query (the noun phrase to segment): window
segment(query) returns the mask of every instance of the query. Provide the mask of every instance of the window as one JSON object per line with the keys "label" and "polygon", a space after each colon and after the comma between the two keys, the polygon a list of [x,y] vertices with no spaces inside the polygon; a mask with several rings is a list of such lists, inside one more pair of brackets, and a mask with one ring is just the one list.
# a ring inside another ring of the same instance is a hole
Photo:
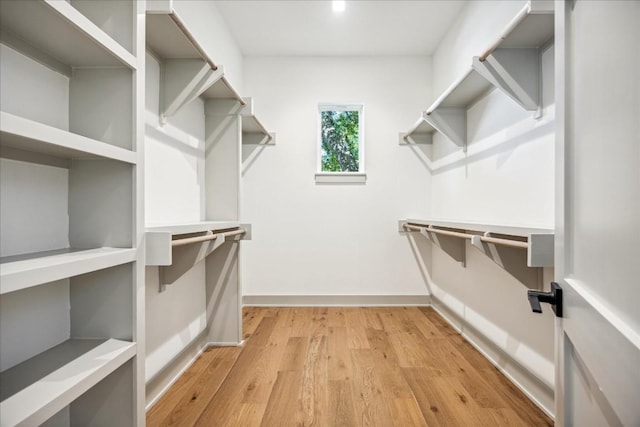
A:
{"label": "window", "polygon": [[319,124],[318,173],[316,173],[316,182],[365,182],[364,165],[363,111],[363,104],[319,104]]}

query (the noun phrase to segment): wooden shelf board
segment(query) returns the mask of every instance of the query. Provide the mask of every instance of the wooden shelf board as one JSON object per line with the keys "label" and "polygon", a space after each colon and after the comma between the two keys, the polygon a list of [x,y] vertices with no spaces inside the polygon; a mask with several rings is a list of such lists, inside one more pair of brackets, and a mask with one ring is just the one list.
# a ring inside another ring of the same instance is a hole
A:
{"label": "wooden shelf board", "polygon": [[100,248],[83,250],[65,249],[33,253],[9,257],[0,258],[0,294],[3,294],[54,281],[135,261],[136,250],[129,248],[115,248],[104,247]]}
{"label": "wooden shelf board", "polygon": [[47,57],[53,57],[58,61],[71,67],[125,66],[132,69],[136,68],[137,61],[134,56],[78,11],[70,3],[63,1],[40,0],[36,1],[0,1],[0,24],[3,32],[9,33],[12,38],[16,38],[29,45]]}
{"label": "wooden shelf board", "polygon": [[137,154],[131,151],[66,131],[28,119],[0,111],[0,148],[9,147],[53,156],[68,159],[78,159],[101,158],[117,160],[136,165],[137,159]]}
{"label": "wooden shelf board", "polygon": [[131,358],[136,354],[136,343],[113,339],[103,340],[81,340],[71,339],[1,373],[0,378],[0,419],[2,425],[39,425],[65,407]]}

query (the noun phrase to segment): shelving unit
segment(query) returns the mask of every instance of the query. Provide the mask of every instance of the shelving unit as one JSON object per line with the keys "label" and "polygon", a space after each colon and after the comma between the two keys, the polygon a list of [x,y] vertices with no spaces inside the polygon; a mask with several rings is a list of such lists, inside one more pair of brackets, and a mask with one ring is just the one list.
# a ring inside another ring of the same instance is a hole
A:
{"label": "shelving unit", "polygon": [[[526,110],[535,112],[537,118],[541,115],[540,96],[540,49],[553,38],[554,29],[553,6],[552,2],[541,0],[530,0],[509,24],[494,43],[481,55],[473,57],[469,68],[463,76],[450,85],[422,115],[417,125],[401,136],[401,144],[430,143],[432,135],[436,131],[441,133],[454,143],[466,150],[467,138],[467,129],[466,116],[468,108],[493,88],[497,88]],[[413,136],[418,135],[417,141]]]}
{"label": "shelving unit", "polygon": [[0,239],[0,424],[5,425],[27,424],[84,425],[101,424],[140,425],[144,422],[143,363],[136,351],[145,345],[140,341],[143,315],[143,250],[135,247],[141,239],[140,160],[144,84],[143,27],[139,23],[145,12],[136,1],[36,1],[0,2],[1,45],[0,69],[0,158],[1,166]]}
{"label": "shelving unit", "polygon": [[69,340],[0,374],[2,395],[2,403],[0,403],[3,425],[38,425],[46,421],[136,355],[136,343],[110,339],[108,340]]}
{"label": "shelving unit", "polygon": [[466,262],[466,243],[467,239],[472,246],[480,251],[527,286],[533,288],[540,288],[541,275],[536,270],[543,267],[554,267],[554,229],[533,228],[473,223],[469,222],[455,222],[419,219],[408,219],[399,221],[399,232],[418,232],[424,236],[454,259],[464,266]]}
{"label": "shelving unit", "polygon": [[163,69],[163,101],[161,106],[160,119],[164,122],[186,104],[199,97],[205,99],[233,99],[243,106],[245,102],[225,77],[222,66],[218,66],[206,53],[173,8],[172,1],[159,1],[148,4],[147,11],[146,34],[147,48],[157,57],[161,60]]}
{"label": "shelving unit", "polygon": [[243,225],[230,221],[203,221],[205,222],[190,223],[153,227],[148,227],[146,235],[146,265],[160,266],[160,288],[174,283],[196,264],[204,260],[217,249],[229,241],[246,240],[251,240],[251,226],[247,224]]}

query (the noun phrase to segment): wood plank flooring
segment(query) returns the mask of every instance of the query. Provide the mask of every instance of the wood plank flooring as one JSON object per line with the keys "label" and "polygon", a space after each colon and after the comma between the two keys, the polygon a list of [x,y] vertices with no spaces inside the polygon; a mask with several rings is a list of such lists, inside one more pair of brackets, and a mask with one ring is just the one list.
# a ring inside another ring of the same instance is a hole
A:
{"label": "wood plank flooring", "polygon": [[147,425],[153,426],[397,426],[552,426],[552,421],[530,401],[436,313],[430,308],[399,307],[395,308],[245,308],[243,326],[246,342],[243,348],[209,348],[147,414]]}

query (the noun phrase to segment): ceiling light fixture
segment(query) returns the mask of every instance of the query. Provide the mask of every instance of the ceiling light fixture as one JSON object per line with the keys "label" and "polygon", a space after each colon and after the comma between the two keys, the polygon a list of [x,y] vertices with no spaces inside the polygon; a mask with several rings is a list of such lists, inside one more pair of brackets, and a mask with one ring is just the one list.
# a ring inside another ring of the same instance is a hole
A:
{"label": "ceiling light fixture", "polygon": [[340,12],[344,12],[346,7],[346,1],[344,0],[333,0],[332,5],[333,12],[340,13]]}

